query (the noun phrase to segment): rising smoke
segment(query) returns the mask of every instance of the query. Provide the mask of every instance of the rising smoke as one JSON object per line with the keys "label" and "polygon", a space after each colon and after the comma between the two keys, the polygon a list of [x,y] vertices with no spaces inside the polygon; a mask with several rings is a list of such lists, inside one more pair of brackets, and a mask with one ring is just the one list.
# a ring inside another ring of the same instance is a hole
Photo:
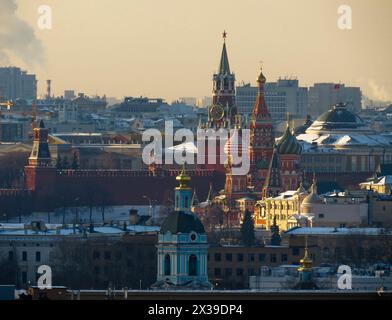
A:
{"label": "rising smoke", "polygon": [[18,17],[16,12],[17,8],[16,0],[0,0],[0,65],[8,65],[10,62],[12,57],[14,56],[22,60],[26,65],[31,66],[38,64],[39,65],[43,65],[44,57],[44,51],[42,43],[36,36],[32,27]]}

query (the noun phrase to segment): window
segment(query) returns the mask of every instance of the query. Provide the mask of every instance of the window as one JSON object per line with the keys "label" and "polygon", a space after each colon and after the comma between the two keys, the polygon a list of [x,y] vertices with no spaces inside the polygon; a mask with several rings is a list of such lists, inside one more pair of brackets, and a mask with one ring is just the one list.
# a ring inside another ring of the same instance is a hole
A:
{"label": "window", "polygon": [[319,219],[320,218],[324,218],[324,214],[318,214]]}
{"label": "window", "polygon": [[9,261],[13,261],[14,257],[14,252],[13,251],[9,251],[8,254],[8,259]]}
{"label": "window", "polygon": [[243,269],[241,268],[237,268],[236,272],[237,276],[242,276],[243,274]]}
{"label": "window", "polygon": [[330,251],[328,247],[324,247],[323,249],[322,256],[323,254],[323,258],[329,258],[330,254]]}
{"label": "window", "polygon": [[225,275],[228,277],[232,276],[232,269],[230,268],[226,268],[225,271]]}
{"label": "window", "polygon": [[36,254],[36,262],[40,262],[41,260],[41,255],[40,251],[37,251]]}
{"label": "window", "polygon": [[237,254],[237,261],[238,261],[242,262],[243,260],[243,255],[244,254],[241,253]]}
{"label": "window", "polygon": [[93,254],[93,259],[95,260],[99,260],[100,258],[100,252],[98,251],[94,251]]}
{"label": "window", "polygon": [[170,255],[168,254],[166,254],[164,260],[164,275],[167,276],[171,274],[171,262]]}
{"label": "window", "polygon": [[22,261],[27,261],[27,253],[28,252],[24,251],[22,253]]}
{"label": "window", "polygon": [[272,263],[276,263],[277,261],[277,259],[276,254],[271,254],[270,257],[270,262]]}
{"label": "window", "polygon": [[254,262],[255,258],[254,260],[254,254],[248,254],[248,262]]}
{"label": "window", "polygon": [[105,251],[104,256],[105,260],[110,260],[111,258],[111,252],[109,251]]}
{"label": "window", "polygon": [[189,276],[197,276],[197,258],[194,254],[190,255],[188,264],[189,268]]}
{"label": "window", "polygon": [[249,268],[248,271],[248,276],[253,276],[254,274],[254,269],[253,268]]}
{"label": "window", "polygon": [[259,262],[264,262],[265,260],[265,254],[261,254],[263,253],[259,254]]}
{"label": "window", "polygon": [[214,272],[215,276],[221,276],[221,269],[219,268],[215,268]]}
{"label": "window", "polygon": [[214,257],[215,259],[215,261],[221,261],[221,254],[219,253],[215,253]]}
{"label": "window", "polygon": [[22,283],[25,284],[27,283],[27,272],[23,271],[22,274]]}
{"label": "window", "polygon": [[94,269],[94,273],[95,275],[99,275],[100,273],[100,267],[99,266],[95,266]]}
{"label": "window", "polygon": [[287,254],[282,254],[281,257],[281,262],[287,262],[288,259]]}
{"label": "window", "polygon": [[225,255],[226,261],[232,261],[232,254],[230,253],[226,253],[226,257]]}

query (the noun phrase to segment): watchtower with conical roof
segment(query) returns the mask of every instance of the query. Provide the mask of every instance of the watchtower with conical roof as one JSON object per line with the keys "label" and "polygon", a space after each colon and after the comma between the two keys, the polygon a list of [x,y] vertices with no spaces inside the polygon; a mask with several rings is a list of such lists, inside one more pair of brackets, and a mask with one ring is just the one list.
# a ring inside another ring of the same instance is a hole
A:
{"label": "watchtower with conical roof", "polygon": [[264,91],[264,87],[266,82],[266,78],[263,73],[262,68],[257,79],[258,89],[258,93],[254,107],[250,124],[250,146],[249,150],[250,164],[250,176],[251,184],[254,188],[255,192],[261,193],[268,171],[273,152],[274,144],[274,138],[272,120],[265,100]]}
{"label": "watchtower with conical roof", "polygon": [[226,40],[227,34],[224,30],[223,35],[223,44],[220,61],[217,73],[213,74],[213,89],[212,91],[213,95],[212,104],[209,108],[208,117],[209,115],[209,127],[217,128],[230,127],[235,121],[235,115],[237,114],[237,110],[235,100],[235,75],[231,72],[229,62],[226,46]]}
{"label": "watchtower with conical roof", "polygon": [[53,164],[48,144],[48,130],[45,126],[43,121],[41,119],[39,126],[34,128],[33,133],[33,147],[29,159],[28,166],[25,167],[25,176],[27,188],[32,191],[39,191],[41,196],[52,194],[55,185],[56,175],[56,169]]}

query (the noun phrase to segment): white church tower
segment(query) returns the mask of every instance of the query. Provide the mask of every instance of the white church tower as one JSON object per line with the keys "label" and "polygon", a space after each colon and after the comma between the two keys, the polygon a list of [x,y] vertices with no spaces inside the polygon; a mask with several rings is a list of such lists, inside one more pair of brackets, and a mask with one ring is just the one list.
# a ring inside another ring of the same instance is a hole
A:
{"label": "white church tower", "polygon": [[170,213],[163,223],[160,230],[157,247],[158,261],[157,281],[152,287],[157,289],[161,288],[184,289],[209,289],[213,286],[208,282],[207,265],[208,243],[204,227],[200,220],[191,210],[192,190],[189,186],[190,178],[185,172],[185,166],[182,171],[175,179],[179,182],[179,186],[175,188],[175,206],[174,211]]}

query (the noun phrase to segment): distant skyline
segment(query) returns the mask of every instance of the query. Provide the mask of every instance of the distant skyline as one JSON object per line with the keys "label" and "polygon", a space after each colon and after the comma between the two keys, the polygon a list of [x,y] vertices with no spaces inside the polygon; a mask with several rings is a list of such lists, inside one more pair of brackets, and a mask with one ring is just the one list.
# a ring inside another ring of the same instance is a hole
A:
{"label": "distant skyline", "polygon": [[[0,0],[0,66],[15,65],[37,74],[39,94],[44,94],[46,86],[46,79],[52,79],[53,92],[59,96],[67,89],[111,97],[138,96],[161,97],[169,101],[182,97],[211,96],[212,74],[217,70],[222,46],[222,31],[227,31],[227,46],[231,69],[235,72],[238,85],[242,81],[254,83],[262,60],[264,72],[269,81],[275,81],[280,77],[297,77],[303,86],[309,86],[316,82],[340,82],[350,86],[360,86],[364,94],[372,99],[383,100],[392,100],[392,60],[389,55],[392,50],[391,32],[392,28],[392,0],[295,0],[250,0],[238,1],[232,0],[200,1],[172,0],[163,1],[145,0],[70,0],[64,1],[46,0],[44,4],[52,7],[52,30],[39,30],[37,23],[39,16],[38,9],[43,0]],[[339,4],[352,7],[352,30],[340,30],[337,25]]]}

